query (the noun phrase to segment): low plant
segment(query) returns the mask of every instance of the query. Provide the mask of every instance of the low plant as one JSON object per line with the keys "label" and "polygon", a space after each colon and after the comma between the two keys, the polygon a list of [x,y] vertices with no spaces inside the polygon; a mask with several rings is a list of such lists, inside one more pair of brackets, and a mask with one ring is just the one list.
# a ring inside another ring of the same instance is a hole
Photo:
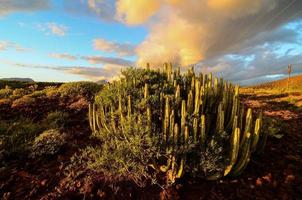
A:
{"label": "low plant", "polygon": [[13,99],[17,99],[22,97],[32,92],[30,91],[22,88],[18,88],[14,90],[11,97]]}
{"label": "low plant", "polygon": [[95,83],[91,82],[87,82],[81,81],[83,82],[76,82],[66,83],[61,85],[58,90],[59,94],[63,97],[69,96],[70,97],[75,97],[82,96],[86,97],[91,98],[100,90],[101,86]]}
{"label": "low plant", "polygon": [[12,105],[13,109],[15,107],[24,107],[31,106],[36,102],[35,98],[31,97],[27,95],[25,96],[24,96],[20,98],[13,101]]}
{"label": "low plant", "polygon": [[0,148],[4,157],[8,158],[11,156],[20,156],[25,154],[29,149],[31,143],[37,135],[43,131],[43,126],[39,124],[35,123],[34,123],[30,120],[25,118],[21,118],[13,121],[0,121],[0,131],[1,143]]}
{"label": "low plant", "polygon": [[45,89],[43,90],[38,90],[32,91],[34,92],[29,95],[29,96],[33,98],[38,98],[46,96],[46,90]]}
{"label": "low plant", "polygon": [[13,94],[13,90],[9,88],[3,88],[5,89],[0,89],[0,99],[4,98],[8,98]]}
{"label": "low plant", "polygon": [[2,98],[4,99],[0,99],[0,106],[9,105],[12,103],[12,100],[8,98]]}
{"label": "low plant", "polygon": [[50,86],[46,88],[42,91],[45,91],[46,95],[48,98],[52,98],[59,97],[60,95],[59,90],[58,92],[58,87],[54,86]]}
{"label": "low plant", "polygon": [[288,125],[282,121],[274,118],[265,116],[263,119],[263,129],[265,129],[267,133],[268,136],[273,137],[279,139],[283,137],[284,133],[288,129]]}
{"label": "low plant", "polygon": [[[92,159],[88,163],[88,168],[97,171],[102,172],[114,182],[129,180],[133,181],[140,186],[144,186],[146,182],[152,180],[152,175],[149,174],[148,168],[153,159],[157,157],[156,139],[149,134],[147,129],[143,125],[147,120],[147,118],[142,116],[132,116],[124,119],[125,127],[116,127],[115,132],[113,136],[104,131],[100,137],[102,141],[101,147],[92,148],[92,147],[86,149],[90,154]],[[141,117],[141,121],[137,122],[137,117]]]}
{"label": "low plant", "polygon": [[69,120],[69,114],[65,112],[59,111],[56,111],[48,113],[46,117],[43,121],[44,124],[50,129],[61,129],[65,127]]}
{"label": "low plant", "polygon": [[56,129],[51,129],[45,131],[35,138],[32,145],[31,150],[31,154],[29,155],[33,158],[35,158],[45,156],[51,156],[57,154],[62,148],[66,143],[66,136]]}

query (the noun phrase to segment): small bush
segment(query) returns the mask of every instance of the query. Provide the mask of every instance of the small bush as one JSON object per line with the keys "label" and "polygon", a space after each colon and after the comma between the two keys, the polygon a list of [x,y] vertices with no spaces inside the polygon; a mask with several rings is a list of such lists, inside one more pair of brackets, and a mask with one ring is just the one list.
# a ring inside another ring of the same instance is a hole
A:
{"label": "small bush", "polygon": [[263,129],[266,130],[266,131],[270,137],[281,138],[282,138],[285,131],[286,130],[288,129],[288,125],[280,120],[273,118],[265,116],[263,120]]}
{"label": "small bush", "polygon": [[37,90],[35,91],[28,96],[35,98],[38,98],[46,96],[46,91],[44,90]]}
{"label": "small bush", "polygon": [[30,144],[36,136],[37,135],[43,130],[43,127],[39,124],[35,124],[30,120],[22,118],[13,122],[0,121],[0,139],[1,137],[0,151],[2,151],[3,155],[10,156],[12,155],[23,154],[29,149]]}
{"label": "small bush", "polygon": [[0,99],[0,106],[9,105],[12,103],[12,100],[8,98],[3,98],[5,99]]}
{"label": "small bush", "polygon": [[50,130],[45,131],[37,137],[35,139],[32,146],[30,155],[33,159],[34,158],[42,156],[48,156],[57,154],[62,148],[66,143],[66,137],[62,134],[61,134],[59,130],[54,129],[50,129]]}
{"label": "small bush", "polygon": [[[158,154],[155,144],[156,140],[148,134],[146,127],[136,121],[137,116],[131,116],[125,120],[124,130],[117,128],[114,134],[106,134],[104,131],[100,138],[102,142],[101,147],[95,147],[97,148],[89,147],[84,150],[84,154],[88,154],[90,158],[87,164],[89,169],[98,172],[102,172],[114,182],[123,181],[134,181],[137,185],[142,186],[148,181],[153,180],[151,175],[148,172],[148,165]],[[141,117],[143,121],[147,120],[143,117]]]}
{"label": "small bush", "polygon": [[49,98],[58,97],[60,96],[60,94],[57,87],[55,86],[49,86],[43,90],[45,91],[47,97]]}
{"label": "small bush", "polygon": [[13,101],[12,106],[13,107],[25,107],[31,105],[35,103],[35,99],[29,96],[24,96],[20,98]]}
{"label": "small bush", "polygon": [[71,97],[84,96],[90,98],[94,96],[100,89],[100,87],[98,84],[91,82],[74,82],[70,83],[66,83],[60,86],[60,87],[58,90],[58,91],[63,97],[67,96]]}
{"label": "small bush", "polygon": [[48,127],[52,129],[60,129],[64,128],[66,124],[67,124],[69,120],[69,116],[68,113],[63,112],[59,111],[56,111],[48,113],[47,117],[43,120],[43,123]]}
{"label": "small bush", "polygon": [[13,90],[9,88],[4,88],[6,89],[0,89],[0,99],[4,98],[8,98],[9,97],[13,94]]}
{"label": "small bush", "polygon": [[18,88],[14,90],[12,94],[12,97],[10,98],[15,99],[20,98],[30,93],[31,92],[22,88]]}

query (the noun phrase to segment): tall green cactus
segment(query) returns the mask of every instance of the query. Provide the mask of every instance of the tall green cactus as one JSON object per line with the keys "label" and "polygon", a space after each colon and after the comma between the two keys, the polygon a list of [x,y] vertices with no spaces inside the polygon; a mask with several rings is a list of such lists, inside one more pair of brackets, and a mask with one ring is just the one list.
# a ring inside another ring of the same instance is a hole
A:
{"label": "tall green cactus", "polygon": [[[195,75],[194,68],[190,69],[184,74],[180,74],[180,68],[173,69],[171,64],[166,63],[162,71],[153,71],[147,63],[147,69],[136,69],[139,73],[144,74],[143,79],[134,76],[128,76],[122,81],[117,81],[105,87],[104,94],[113,94],[113,98],[104,97],[96,98],[96,102],[89,106],[89,124],[94,136],[99,137],[104,133],[109,135],[121,131],[126,134],[127,123],[134,119],[137,126],[146,127],[146,134],[152,135],[156,149],[165,156],[150,160],[150,166],[162,173],[166,173],[170,183],[173,183],[185,173],[196,173],[204,177],[202,169],[208,163],[219,162],[219,166],[223,166],[219,172],[210,174],[206,179],[216,179],[222,176],[236,176],[241,174],[249,162],[251,154],[263,148],[266,142],[267,135],[261,132],[262,114],[254,122],[252,109],[246,109],[239,99],[239,86],[235,86],[210,74],[203,74]],[[217,149],[222,149],[222,158],[214,160],[216,154],[208,155],[213,137],[216,141]]]}

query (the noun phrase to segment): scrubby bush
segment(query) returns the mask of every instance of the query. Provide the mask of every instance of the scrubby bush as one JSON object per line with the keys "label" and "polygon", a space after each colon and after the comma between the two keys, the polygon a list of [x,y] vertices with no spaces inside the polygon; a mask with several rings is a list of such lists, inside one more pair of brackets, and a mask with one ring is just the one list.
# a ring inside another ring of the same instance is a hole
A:
{"label": "scrubby bush", "polygon": [[58,90],[59,88],[55,86],[50,86],[44,89],[44,90],[46,94],[46,95],[48,98],[52,98],[59,97],[60,95],[59,91]]}
{"label": "scrubby bush", "polygon": [[32,97],[25,95],[27,96],[24,96],[20,98],[13,101],[12,105],[13,109],[15,107],[26,107],[34,104],[35,103],[35,99]]}
{"label": "scrubby bush", "polygon": [[158,152],[156,146],[157,140],[148,133],[148,129],[143,125],[143,121],[147,121],[146,117],[142,117],[141,123],[137,123],[135,115],[134,117],[125,118],[125,125],[123,128],[119,127],[115,130],[114,134],[107,134],[105,130],[100,137],[102,141],[101,147],[92,148],[92,147],[86,149],[91,158],[88,162],[88,168],[97,171],[102,172],[114,182],[124,180],[131,180],[141,186],[143,186],[145,182],[151,180],[152,178],[148,171],[148,166],[157,155]]}
{"label": "scrubby bush", "polygon": [[86,110],[90,102],[84,97],[79,98],[77,101],[76,101],[72,103],[68,106],[68,108],[74,110],[79,110],[77,111],[85,109]]}
{"label": "scrubby bush", "polygon": [[4,98],[8,98],[9,97],[13,94],[13,90],[9,88],[4,88],[6,89],[0,89],[0,99]]}
{"label": "scrubby bush", "polygon": [[69,120],[69,116],[68,113],[63,112],[59,111],[53,111],[55,112],[50,112],[43,121],[43,122],[48,128],[53,129],[61,129],[65,127]]}
{"label": "scrubby bush", "polygon": [[0,131],[1,143],[0,148],[2,151],[3,155],[7,156],[8,157],[12,155],[24,155],[24,154],[29,148],[31,142],[32,142],[36,135],[38,135],[43,129],[42,125],[33,123],[30,119],[22,118],[14,121],[0,121]]}
{"label": "scrubby bush", "polygon": [[11,98],[14,99],[20,98],[32,92],[30,91],[22,88],[18,88],[13,91],[12,96]]}
{"label": "scrubby bush", "polygon": [[0,106],[9,105],[12,103],[12,100],[8,98],[2,98],[4,99],[0,99]]}
{"label": "scrubby bush", "polygon": [[40,98],[46,96],[46,91],[44,90],[37,90],[35,91],[29,95],[27,96],[34,98]]}
{"label": "scrubby bush", "polygon": [[66,96],[72,97],[83,96],[90,98],[93,97],[95,93],[96,93],[100,90],[101,86],[95,83],[91,82],[86,82],[82,81],[84,82],[78,82],[66,83],[60,86],[58,90],[61,96],[65,97]]}
{"label": "scrubby bush", "polygon": [[57,154],[62,148],[66,143],[66,136],[56,129],[52,129],[45,131],[42,133],[37,137],[35,139],[33,143],[31,148],[31,152],[30,156],[33,158],[35,158],[43,156],[49,156]]}

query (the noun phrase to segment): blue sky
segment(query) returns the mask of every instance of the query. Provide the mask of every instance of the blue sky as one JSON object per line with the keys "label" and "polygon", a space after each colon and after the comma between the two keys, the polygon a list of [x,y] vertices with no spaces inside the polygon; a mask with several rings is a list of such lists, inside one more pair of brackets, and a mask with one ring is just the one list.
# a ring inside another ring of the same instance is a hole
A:
{"label": "blue sky", "polygon": [[242,83],[252,83],[284,77],[286,66],[290,63],[294,64],[294,71],[297,75],[302,72],[301,44],[302,40],[302,3],[298,1],[269,0],[265,2],[258,0],[253,1],[241,0],[220,1],[216,0],[205,0],[198,2],[191,0],[156,0],[152,1],[142,0],[135,4],[130,0],[29,0],[25,2],[21,0],[2,0],[0,4],[0,78],[15,77],[28,77],[38,81],[69,81],[110,79],[118,76],[120,69],[129,66],[138,66],[150,62],[153,67],[160,67],[165,61],[185,67],[196,64],[196,71],[211,72],[232,81]]}

